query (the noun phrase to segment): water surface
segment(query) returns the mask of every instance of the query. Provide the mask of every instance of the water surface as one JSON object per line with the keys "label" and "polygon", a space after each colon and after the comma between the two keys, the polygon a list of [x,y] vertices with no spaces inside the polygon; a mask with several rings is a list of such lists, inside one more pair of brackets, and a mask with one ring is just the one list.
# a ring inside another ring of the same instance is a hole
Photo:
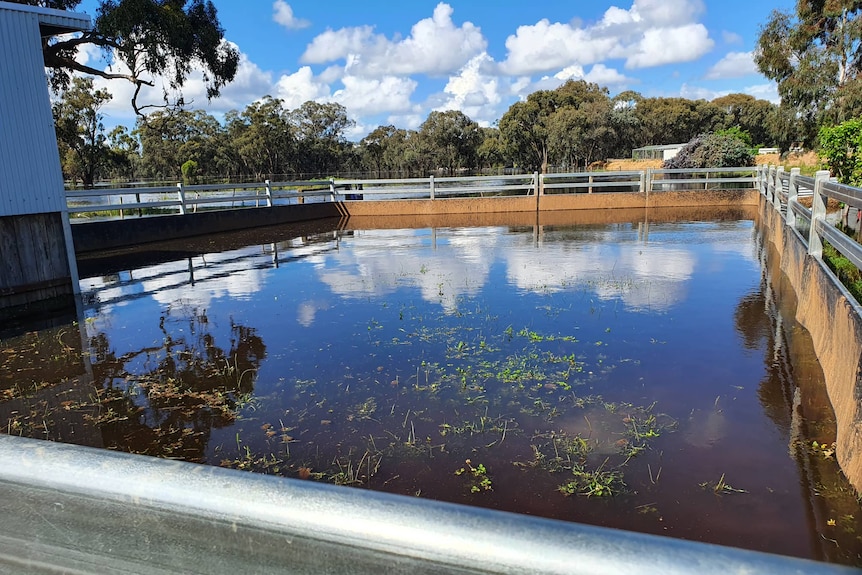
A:
{"label": "water surface", "polygon": [[834,421],[807,333],[792,321],[795,301],[751,220],[715,218],[708,221],[651,222],[645,219],[620,223],[335,230],[299,236],[281,233],[247,244],[217,249],[166,247],[164,257],[82,280],[85,302],[82,320],[7,335],[1,340],[0,419],[4,431],[304,479],[315,480],[832,561],[859,563],[860,508],[833,461]]}

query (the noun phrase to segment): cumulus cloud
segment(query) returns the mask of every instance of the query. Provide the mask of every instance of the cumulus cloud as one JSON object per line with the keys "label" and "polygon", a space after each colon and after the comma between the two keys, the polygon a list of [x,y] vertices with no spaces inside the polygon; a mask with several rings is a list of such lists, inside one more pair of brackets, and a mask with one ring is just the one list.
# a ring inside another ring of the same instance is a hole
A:
{"label": "cumulus cloud", "polygon": [[308,20],[296,17],[291,6],[283,0],[276,0],[273,4],[273,20],[277,23],[289,30],[297,30],[309,27],[312,23]]}
{"label": "cumulus cloud", "polygon": [[371,115],[383,113],[394,113],[407,111],[412,108],[411,97],[417,86],[417,82],[409,78],[390,76],[379,78],[369,78],[349,75],[342,78],[343,88],[335,91],[332,95],[331,100],[340,103],[352,112],[358,115]]}
{"label": "cumulus cloud", "polygon": [[710,80],[717,79],[735,78],[760,73],[754,61],[753,56],[753,52],[730,52],[714,65],[710,69],[706,74],[705,78]]}
{"label": "cumulus cloud", "polygon": [[534,25],[521,26],[506,40],[507,58],[500,66],[506,73],[523,75],[565,68],[575,65],[589,65],[611,59],[625,59],[626,68],[641,68],[694,60],[711,50],[714,44],[705,26],[695,20],[704,11],[701,0],[635,0],[628,10],[613,6],[606,10],[601,20],[592,26],[584,26],[578,23],[552,23],[545,18]]}
{"label": "cumulus cloud", "polygon": [[508,82],[496,76],[494,70],[494,61],[487,53],[483,52],[470,60],[457,74],[450,77],[444,89],[445,97],[444,101],[434,109],[439,111],[452,110],[459,110],[468,116],[484,125],[488,125],[500,115],[499,107],[503,99],[503,94],[508,92]]}
{"label": "cumulus cloud", "polygon": [[307,101],[321,99],[330,95],[330,89],[328,84],[315,78],[313,72],[310,67],[304,66],[292,74],[286,74],[281,76],[275,86],[275,95],[282,100],[287,108],[292,109],[297,108]]}
{"label": "cumulus cloud", "polygon": [[449,4],[439,3],[434,10],[432,17],[421,20],[412,27],[410,35],[403,39],[388,39],[384,35],[375,33],[372,26],[353,27],[327,31],[317,36],[307,47],[301,58],[302,63],[321,64],[344,60],[352,73],[368,76],[379,75],[415,74],[442,75],[454,73],[463,66],[473,57],[486,49],[487,43],[479,28],[468,22],[456,27],[452,19],[453,9]]}

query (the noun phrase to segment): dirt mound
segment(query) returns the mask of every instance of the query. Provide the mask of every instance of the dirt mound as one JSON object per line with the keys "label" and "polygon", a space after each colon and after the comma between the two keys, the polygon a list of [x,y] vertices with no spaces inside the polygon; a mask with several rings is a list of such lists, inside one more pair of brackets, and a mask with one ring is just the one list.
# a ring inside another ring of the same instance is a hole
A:
{"label": "dirt mound", "polygon": [[664,161],[656,159],[645,159],[641,160],[627,159],[608,159],[604,167],[604,170],[609,171],[636,171],[650,169],[660,169]]}

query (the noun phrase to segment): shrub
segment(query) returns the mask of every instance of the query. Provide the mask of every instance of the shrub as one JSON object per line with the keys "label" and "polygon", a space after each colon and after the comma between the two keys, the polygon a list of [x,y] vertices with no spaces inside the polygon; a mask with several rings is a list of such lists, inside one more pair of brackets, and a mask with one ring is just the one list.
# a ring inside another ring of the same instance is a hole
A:
{"label": "shrub", "polygon": [[690,169],[747,166],[753,166],[755,161],[754,156],[745,142],[727,133],[710,133],[698,135],[685,145],[675,157],[664,162],[663,167],[667,169],[679,169],[686,168]]}

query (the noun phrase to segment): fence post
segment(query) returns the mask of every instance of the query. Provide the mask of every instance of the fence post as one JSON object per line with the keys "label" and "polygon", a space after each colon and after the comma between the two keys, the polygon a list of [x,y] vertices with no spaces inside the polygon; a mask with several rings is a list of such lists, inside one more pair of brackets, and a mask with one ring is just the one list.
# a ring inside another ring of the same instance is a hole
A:
{"label": "fence post", "polygon": [[792,168],[790,174],[788,189],[788,197],[785,217],[786,225],[793,229],[796,227],[796,215],[792,208],[792,204],[797,201],[798,193],[798,177],[800,173],[800,168]]}
{"label": "fence post", "polygon": [[647,197],[648,197],[652,190],[653,184],[653,172],[652,168],[647,168],[645,175],[645,193]]}
{"label": "fence post", "polygon": [[185,215],[187,213],[186,210],[185,196],[183,183],[177,183],[178,192],[178,196],[180,204],[179,205],[179,210],[181,215]]}
{"label": "fence post", "polygon": [[812,256],[819,259],[822,258],[823,245],[817,230],[819,222],[825,220],[826,212],[826,205],[823,198],[823,185],[830,179],[830,172],[827,170],[821,170],[816,172],[812,207],[811,212],[811,219],[808,243],[808,253]]}
{"label": "fence post", "polygon": [[537,197],[543,195],[544,191],[543,192],[544,180],[544,174],[540,175],[537,170],[533,175]]}
{"label": "fence post", "polygon": [[267,207],[272,207],[273,203],[271,183],[268,178],[265,182],[265,187],[266,201]]}
{"label": "fence post", "polygon": [[334,178],[330,178],[329,181],[329,186],[331,197],[331,201],[334,202],[336,201],[336,192]]}
{"label": "fence post", "polygon": [[778,166],[775,173],[774,182],[774,189],[773,204],[776,210],[780,212],[781,208],[781,191],[783,190],[782,177],[784,174],[784,166]]}
{"label": "fence post", "polygon": [[429,178],[430,192],[430,199],[433,200],[435,199],[435,181],[433,173]]}
{"label": "fence post", "polygon": [[592,188],[593,180],[593,176],[590,172],[590,174],[588,177],[588,183],[590,184],[588,188],[588,194],[592,194],[593,192],[593,186]]}
{"label": "fence post", "polygon": [[774,166],[770,166],[769,169],[767,179],[767,199],[770,203],[774,204],[775,181],[774,182],[775,170],[776,170]]}

